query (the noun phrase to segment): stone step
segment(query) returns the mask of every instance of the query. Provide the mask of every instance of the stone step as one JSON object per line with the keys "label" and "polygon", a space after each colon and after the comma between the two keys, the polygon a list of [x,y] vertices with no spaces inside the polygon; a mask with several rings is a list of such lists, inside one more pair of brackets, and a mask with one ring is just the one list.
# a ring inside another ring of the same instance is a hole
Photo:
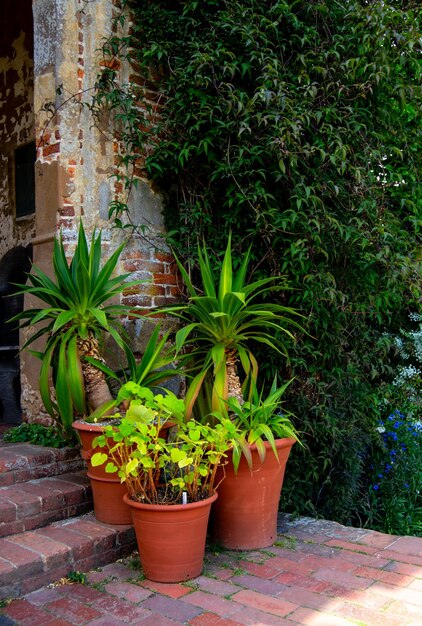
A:
{"label": "stone step", "polygon": [[73,571],[85,572],[91,569],[103,566],[131,553],[136,547],[134,531],[132,526],[112,526],[98,522],[91,513],[81,517],[62,520],[32,531],[27,531],[0,539],[0,599],[15,598],[61,579]]}
{"label": "stone step", "polygon": [[43,447],[25,443],[8,443],[0,442],[0,487],[3,487],[45,477],[51,477],[66,473],[77,472],[86,468],[82,459],[78,448],[63,448],[59,449]]}
{"label": "stone step", "polygon": [[92,510],[92,494],[89,480],[85,472],[62,474],[56,477],[48,477],[10,485],[5,487],[0,487],[0,537],[11,535],[38,528],[53,522],[84,514]]}

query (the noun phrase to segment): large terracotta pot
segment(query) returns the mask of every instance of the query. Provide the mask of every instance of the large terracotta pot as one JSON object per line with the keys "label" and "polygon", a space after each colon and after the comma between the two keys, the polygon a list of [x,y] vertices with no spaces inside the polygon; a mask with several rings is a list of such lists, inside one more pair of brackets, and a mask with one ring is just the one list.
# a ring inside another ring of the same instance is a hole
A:
{"label": "large terracotta pot", "polygon": [[97,520],[106,523],[116,525],[126,525],[132,523],[132,517],[130,509],[123,501],[123,497],[127,490],[126,485],[121,483],[117,475],[110,474],[105,472],[105,468],[107,461],[100,466],[94,467],[91,465],[90,460],[94,453],[105,450],[97,447],[93,450],[92,443],[95,438],[103,432],[103,426],[100,424],[88,423],[81,421],[74,421],[73,426],[78,433],[81,441],[82,447],[81,453],[82,457],[88,464],[88,470],[87,474],[91,481],[94,505],[94,514]]}
{"label": "large terracotta pot", "polygon": [[226,548],[240,550],[265,548],[273,544],[277,536],[277,525],[278,507],[287,461],[292,447],[295,441],[292,437],[276,440],[278,459],[266,441],[266,458],[262,465],[255,445],[251,447],[253,466],[251,471],[244,457],[241,458],[237,474],[235,474],[231,458],[224,468],[226,477],[218,487],[219,498],[212,511],[210,523],[210,533],[212,540]]}
{"label": "large terracotta pot", "polygon": [[130,506],[135,530],[143,573],[148,579],[159,582],[173,583],[185,581],[199,576],[202,572],[208,520],[212,503],[217,499],[217,492],[210,497],[200,501],[183,505],[155,505],[139,503],[131,499],[128,495],[123,496],[125,503]]}

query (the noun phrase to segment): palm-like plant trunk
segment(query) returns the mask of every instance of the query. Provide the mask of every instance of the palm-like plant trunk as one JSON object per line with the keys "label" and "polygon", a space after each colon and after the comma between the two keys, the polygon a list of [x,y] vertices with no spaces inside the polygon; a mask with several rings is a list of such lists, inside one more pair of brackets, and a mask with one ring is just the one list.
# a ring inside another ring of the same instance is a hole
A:
{"label": "palm-like plant trunk", "polygon": [[236,350],[232,349],[226,351],[226,362],[227,382],[228,398],[236,397],[240,404],[244,404],[243,395],[240,379],[237,371],[237,355]]}
{"label": "palm-like plant trunk", "polygon": [[104,403],[113,399],[113,398],[107,383],[105,373],[84,359],[87,356],[104,363],[104,361],[100,354],[98,341],[94,335],[90,333],[87,339],[78,338],[78,349],[81,360],[82,372],[84,383],[86,396],[89,407],[94,411]]}

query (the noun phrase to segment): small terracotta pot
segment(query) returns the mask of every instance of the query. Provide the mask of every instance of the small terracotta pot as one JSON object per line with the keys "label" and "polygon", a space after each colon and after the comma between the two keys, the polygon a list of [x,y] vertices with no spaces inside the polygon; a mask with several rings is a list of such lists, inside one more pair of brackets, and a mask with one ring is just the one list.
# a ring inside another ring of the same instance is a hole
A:
{"label": "small terracotta pot", "polygon": [[123,501],[123,495],[127,493],[126,485],[121,483],[117,475],[110,474],[105,472],[105,468],[107,461],[100,466],[93,467],[89,461],[95,452],[104,452],[104,449],[98,447],[94,449],[92,447],[93,440],[103,432],[104,426],[101,424],[92,424],[79,421],[74,421],[73,426],[78,433],[82,444],[81,456],[88,463],[88,470],[87,474],[91,481],[91,486],[93,495],[94,509],[94,514],[97,520],[106,523],[116,525],[126,525],[132,523],[132,517],[130,509]]}
{"label": "small terracotta pot", "polygon": [[292,437],[276,440],[278,461],[269,444],[265,441],[266,451],[266,458],[262,465],[255,445],[250,447],[254,466],[251,471],[244,457],[241,458],[237,474],[235,474],[230,454],[228,463],[224,466],[225,478],[218,487],[219,498],[212,511],[210,522],[210,535],[213,541],[229,549],[241,550],[265,548],[273,544],[277,536],[277,526],[278,508],[286,465],[292,447],[295,441]]}
{"label": "small terracotta pot", "polygon": [[217,492],[210,497],[200,501],[183,505],[155,505],[139,503],[131,499],[128,495],[123,496],[124,502],[130,506],[135,530],[143,573],[148,579],[159,582],[171,583],[182,582],[198,576],[202,573],[208,520],[212,503],[217,499]]}

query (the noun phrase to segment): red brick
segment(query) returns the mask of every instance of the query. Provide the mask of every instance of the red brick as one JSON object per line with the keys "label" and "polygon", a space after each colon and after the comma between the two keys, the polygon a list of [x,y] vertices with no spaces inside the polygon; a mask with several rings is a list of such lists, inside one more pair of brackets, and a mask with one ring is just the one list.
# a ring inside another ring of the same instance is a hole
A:
{"label": "red brick", "polygon": [[232,596],[232,601],[248,606],[282,617],[286,616],[299,607],[297,605],[279,598],[275,598],[249,590],[243,590]]}
{"label": "red brick", "polygon": [[328,582],[348,588],[353,589],[367,589],[373,582],[371,579],[355,576],[349,572],[345,571],[341,571],[334,569],[320,568],[312,576],[318,580]]}
{"label": "red brick", "polygon": [[36,532],[37,535],[43,535],[63,544],[72,550],[73,559],[76,562],[94,555],[94,544],[90,537],[83,537],[76,532],[71,531],[73,524],[68,526],[55,526],[38,529]]}
{"label": "red brick", "polygon": [[392,545],[388,550],[399,553],[401,555],[405,554],[414,556],[422,558],[422,537],[399,537]]}
{"label": "red brick", "polygon": [[344,603],[344,604],[336,608],[334,612],[337,615],[367,624],[372,624],[378,626],[403,626],[403,622],[401,617],[394,617],[391,615],[386,615],[385,612],[372,610],[350,603]]}
{"label": "red brick", "polygon": [[252,575],[267,579],[273,578],[279,573],[278,569],[270,567],[265,564],[248,561],[243,560],[239,562],[239,567],[240,567]]}
{"label": "red brick", "polygon": [[307,608],[300,608],[289,615],[289,620],[311,626],[351,626],[351,622],[349,620],[345,620],[338,616],[334,616],[324,612],[317,611]]}
{"label": "red brick", "polygon": [[332,540],[325,543],[326,546],[344,549],[344,550],[348,550],[359,553],[363,553],[371,555],[380,551],[375,547],[366,546],[362,545],[358,545],[354,543],[338,540]]}
{"label": "red brick", "polygon": [[367,578],[371,578],[375,581],[380,581],[392,584],[399,586],[406,586],[414,580],[411,576],[408,576],[382,570],[378,570],[373,568],[365,567],[357,568],[353,573],[358,576],[362,576]]}
{"label": "red brick", "polygon": [[[183,622],[187,622],[201,613],[202,611],[195,606],[190,606],[184,602],[184,598],[180,599],[175,599],[157,594],[154,595],[143,602],[143,607],[148,609],[155,613]],[[190,594],[184,597],[190,598],[192,594]],[[213,598],[213,595],[208,597]]]}
{"label": "red brick", "polygon": [[397,540],[397,538],[387,534],[380,533],[376,531],[371,531],[366,536],[359,539],[357,543],[358,547],[362,544],[375,547],[379,549],[383,549],[388,547]]}
{"label": "red brick", "polygon": [[30,603],[25,599],[20,599],[14,601],[8,605],[4,612],[4,613],[18,622],[19,624],[31,626],[44,626],[51,620],[52,616],[48,614],[43,610]]}
{"label": "red brick", "polygon": [[302,561],[296,562],[292,560],[277,556],[273,558],[268,559],[266,563],[268,567],[274,568],[280,571],[289,571],[303,575],[307,575],[311,573],[318,567],[319,562],[318,560],[316,566],[314,560],[308,564],[306,561]]}
{"label": "red brick", "polygon": [[226,597],[238,591],[238,587],[228,582],[218,580],[204,576],[200,576],[195,579],[195,586],[201,590],[210,593]]}
{"label": "red brick", "polygon": [[21,584],[21,594],[25,595],[36,590],[45,585],[50,584],[52,580],[56,581],[66,577],[69,572],[69,565],[67,564],[60,567],[50,568],[46,571],[28,576],[22,579]]}
{"label": "red brick", "polygon": [[[163,615],[153,614],[148,617],[137,623],[140,626],[175,626],[181,624],[181,622],[173,620]],[[98,626],[103,626],[103,624],[98,624]]]}
{"label": "red brick", "polygon": [[383,558],[397,561],[401,562],[415,565],[422,568],[422,557],[418,556],[414,556],[410,554],[398,552],[389,549],[387,550],[383,550],[381,554]]}
{"label": "red brick", "polygon": [[[285,572],[278,575],[274,580],[279,583],[319,593],[325,593],[328,595],[339,595],[333,592],[333,586],[329,583],[322,581],[315,580],[310,577],[296,575],[292,572]],[[343,591],[342,587],[337,589]]]}
{"label": "red brick", "polygon": [[60,143],[57,143],[46,146],[43,147],[43,156],[45,157],[50,156],[54,154],[56,154],[60,152]]}
{"label": "red brick", "polygon": [[383,610],[392,602],[388,598],[375,593],[371,593],[370,590],[360,591],[344,589],[342,593],[337,593],[337,597],[340,597],[345,600],[372,610]]}
{"label": "red brick", "polygon": [[0,553],[3,560],[14,565],[14,569],[7,573],[7,580],[4,581],[4,584],[9,583],[15,580],[17,575],[19,578],[43,572],[43,563],[40,555],[35,554],[31,551],[16,544],[6,539],[0,539]]}
{"label": "red brick", "polygon": [[207,611],[213,612],[222,617],[232,617],[239,610],[239,606],[230,600],[200,591],[196,591],[184,597],[183,596],[182,601],[193,605]]}
{"label": "red brick", "polygon": [[[303,574],[307,574],[306,569],[309,573],[323,568],[327,569],[331,569],[337,572],[348,572],[353,571],[356,567],[356,565],[340,558],[311,555],[305,558],[299,565],[301,566]],[[295,571],[293,568],[291,571]]]}
{"label": "red brick", "polygon": [[277,596],[281,592],[287,588],[283,585],[273,580],[268,580],[250,575],[237,575],[232,577],[232,582],[245,588],[254,590],[267,595],[273,596]]}
{"label": "red brick", "polygon": [[53,568],[57,566],[61,566],[66,563],[70,563],[70,552],[67,546],[53,540],[36,534],[33,532],[25,532],[27,533],[15,536],[10,538],[10,541],[24,548],[27,548],[35,554],[40,556],[44,564],[45,569]]}
{"label": "red brick", "polygon": [[320,610],[333,611],[336,607],[341,605],[343,601],[338,598],[332,598],[328,596],[301,588],[289,587],[278,596],[297,605]]}
{"label": "red brick", "polygon": [[338,561],[352,563],[358,566],[366,566],[374,568],[384,568],[388,564],[388,560],[380,557],[379,554],[373,555],[368,555],[350,551],[346,550],[341,550],[333,556],[333,561]]}
{"label": "red brick", "polygon": [[28,493],[25,489],[26,485],[15,485],[8,488],[4,491],[3,497],[6,497],[10,503],[16,505],[16,519],[20,519],[34,515],[40,512],[42,503],[40,498],[37,493]]}
{"label": "red brick", "polygon": [[204,613],[194,618],[189,622],[189,626],[239,626],[239,622],[231,619],[224,618],[220,618],[218,615],[210,613]]}
{"label": "red brick", "polygon": [[166,274],[162,273],[154,273],[153,278],[153,280],[154,284],[158,284],[175,285],[178,283],[178,278],[175,274],[169,273]]}
{"label": "red brick", "polygon": [[393,561],[388,563],[384,569],[384,571],[389,571],[411,576],[417,578],[422,578],[422,568],[414,565]]}
{"label": "red brick", "polygon": [[220,580],[227,580],[231,578],[234,574],[234,570],[226,567],[220,567],[216,565],[208,565],[205,567],[205,571],[207,574],[219,579]]}
{"label": "red brick", "polygon": [[75,619],[79,620],[76,623],[80,623],[84,621],[92,620],[102,615],[98,610],[80,603],[77,599],[62,598],[46,604],[45,608],[54,615],[58,615],[67,619],[73,623]]}
{"label": "red brick", "polygon": [[103,596],[92,604],[92,607],[105,612],[131,624],[136,620],[140,620],[145,617],[147,617],[150,613],[149,611],[142,607],[131,604],[117,597],[104,594],[100,594]]}
{"label": "red brick", "polygon": [[129,602],[138,603],[144,600],[152,595],[152,592],[142,588],[138,585],[127,582],[112,582],[105,585],[105,591],[109,594],[116,596],[119,598],[123,598]]}
{"label": "red brick", "polygon": [[378,593],[391,599],[395,599],[409,604],[413,604],[418,606],[422,606],[422,595],[419,590],[415,590],[403,587],[399,587],[385,583],[374,583],[370,588],[371,593]]}
{"label": "red brick", "polygon": [[267,612],[261,611],[255,608],[245,606],[237,613],[233,615],[232,620],[239,624],[246,626],[293,626],[293,623],[288,619],[283,618],[277,615],[271,614]]}

